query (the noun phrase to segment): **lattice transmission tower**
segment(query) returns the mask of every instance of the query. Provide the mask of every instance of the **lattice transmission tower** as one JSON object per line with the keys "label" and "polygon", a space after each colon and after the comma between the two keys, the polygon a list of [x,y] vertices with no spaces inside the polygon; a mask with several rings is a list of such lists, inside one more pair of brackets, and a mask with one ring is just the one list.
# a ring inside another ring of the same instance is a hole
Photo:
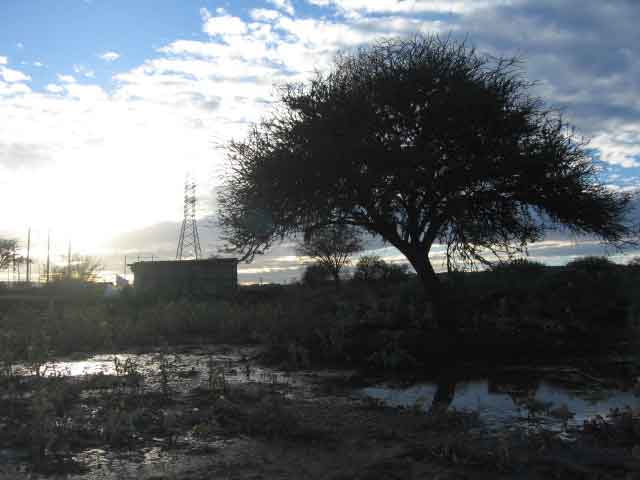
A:
{"label": "lattice transmission tower", "polygon": [[185,179],[184,196],[184,216],[181,228],[179,240],[176,255],[176,260],[183,260],[192,258],[197,260],[202,257],[202,254],[197,226],[196,219],[196,182],[190,179],[188,174]]}

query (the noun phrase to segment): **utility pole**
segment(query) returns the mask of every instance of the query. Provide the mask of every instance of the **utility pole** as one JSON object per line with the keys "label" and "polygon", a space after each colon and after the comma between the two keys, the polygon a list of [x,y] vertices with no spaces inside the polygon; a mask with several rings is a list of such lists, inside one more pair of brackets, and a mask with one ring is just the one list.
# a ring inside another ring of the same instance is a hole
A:
{"label": "utility pole", "polygon": [[47,245],[47,252],[46,273],[46,281],[47,285],[49,283],[50,275],[50,230],[48,230]]}
{"label": "utility pole", "polygon": [[68,257],[67,272],[67,276],[70,280],[71,276],[71,241],[69,241],[68,252]]}
{"label": "utility pole", "polygon": [[26,270],[26,281],[28,285],[30,282],[30,253],[31,233],[31,229],[29,226],[28,233],[27,249]]}

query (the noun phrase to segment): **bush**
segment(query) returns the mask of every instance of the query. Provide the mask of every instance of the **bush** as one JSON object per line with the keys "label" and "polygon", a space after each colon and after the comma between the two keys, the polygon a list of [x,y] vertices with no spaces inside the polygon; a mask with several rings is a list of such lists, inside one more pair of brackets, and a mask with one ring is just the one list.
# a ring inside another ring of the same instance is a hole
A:
{"label": "bush", "polygon": [[390,264],[386,262],[378,256],[363,256],[358,261],[354,273],[353,279],[357,281],[369,282],[374,281],[384,281],[391,282],[404,280],[408,278],[407,265],[402,265]]}
{"label": "bush", "polygon": [[618,265],[607,258],[602,256],[588,256],[569,261],[566,266],[567,270],[575,272],[580,272],[589,274],[604,273],[610,273],[618,268]]}
{"label": "bush", "polygon": [[493,273],[503,274],[534,275],[542,273],[547,268],[543,263],[523,258],[518,258],[507,262],[502,262],[492,265],[491,270]]}
{"label": "bush", "polygon": [[567,322],[576,326],[580,326],[587,331],[603,331],[615,326],[623,326],[628,316],[629,302],[628,283],[623,270],[616,264],[605,257],[590,256],[577,259],[568,263],[563,271],[558,274],[556,280],[548,285],[546,289],[547,294],[545,303],[546,307],[562,311]]}
{"label": "bush", "polygon": [[314,263],[307,266],[304,271],[302,278],[303,284],[313,287],[317,286],[330,281],[332,277],[330,272],[322,265],[318,263]]}
{"label": "bush", "polygon": [[638,256],[633,258],[628,262],[627,266],[633,270],[634,271],[640,271],[640,257]]}

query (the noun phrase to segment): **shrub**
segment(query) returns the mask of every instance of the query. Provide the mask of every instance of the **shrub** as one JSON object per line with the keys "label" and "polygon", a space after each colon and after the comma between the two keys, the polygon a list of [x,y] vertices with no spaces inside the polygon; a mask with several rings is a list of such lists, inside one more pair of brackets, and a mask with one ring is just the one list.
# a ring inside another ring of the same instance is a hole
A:
{"label": "shrub", "polygon": [[353,278],[357,281],[369,282],[374,281],[387,281],[389,282],[405,280],[408,276],[407,269],[407,265],[403,265],[389,264],[378,256],[364,256],[359,259],[356,265]]}
{"label": "shrub", "polygon": [[500,262],[491,266],[491,270],[495,273],[504,274],[533,275],[542,273],[547,267],[541,262],[534,261],[524,258],[518,258],[513,260],[505,262]]}
{"label": "shrub", "polygon": [[640,256],[636,256],[629,261],[627,265],[630,268],[634,271],[640,271]]}
{"label": "shrub", "polygon": [[307,266],[304,271],[302,278],[303,284],[313,287],[320,285],[327,282],[331,280],[331,273],[322,265],[318,263],[314,263]]}
{"label": "shrub", "polygon": [[628,287],[622,268],[605,257],[591,256],[577,259],[568,263],[565,269],[557,275],[555,281],[546,286],[545,304],[547,308],[556,309],[556,316],[562,312],[566,321],[588,331],[603,331],[615,326],[623,326],[628,317],[629,299]]}
{"label": "shrub", "polygon": [[586,256],[568,262],[566,266],[567,270],[575,272],[581,272],[589,274],[602,273],[609,273],[617,269],[619,266],[607,258],[602,256]]}

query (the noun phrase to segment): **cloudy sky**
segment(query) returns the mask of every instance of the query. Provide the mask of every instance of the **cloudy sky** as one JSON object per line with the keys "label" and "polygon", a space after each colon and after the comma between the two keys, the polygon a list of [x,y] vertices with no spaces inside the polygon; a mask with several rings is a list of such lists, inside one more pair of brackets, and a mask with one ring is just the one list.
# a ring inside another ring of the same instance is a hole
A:
{"label": "cloudy sky", "polygon": [[[466,39],[484,53],[523,58],[528,78],[537,82],[536,93],[561,110],[579,133],[591,139],[594,157],[602,163],[602,181],[619,190],[640,187],[640,2],[632,0],[276,0],[220,2],[205,0],[0,0],[0,8],[0,224],[0,235],[14,235],[26,242],[26,229],[32,227],[35,252],[43,252],[47,229],[51,227],[54,250],[63,253],[70,239],[75,252],[101,255],[113,270],[124,254],[170,256],[176,249],[185,171],[192,171],[198,180],[202,237],[206,253],[216,253],[216,228],[203,219],[215,211],[213,191],[224,173],[224,141],[241,135],[271,109],[275,84],[308,79],[316,69],[326,68],[336,51],[350,49],[382,37],[434,33]],[[287,245],[241,271],[241,279],[287,280],[300,273],[295,256]],[[534,246],[532,254],[550,263],[561,263],[572,256],[601,251],[593,242],[555,238]],[[378,252],[397,260],[396,253],[387,248]],[[371,248],[383,248],[373,241]]]}

